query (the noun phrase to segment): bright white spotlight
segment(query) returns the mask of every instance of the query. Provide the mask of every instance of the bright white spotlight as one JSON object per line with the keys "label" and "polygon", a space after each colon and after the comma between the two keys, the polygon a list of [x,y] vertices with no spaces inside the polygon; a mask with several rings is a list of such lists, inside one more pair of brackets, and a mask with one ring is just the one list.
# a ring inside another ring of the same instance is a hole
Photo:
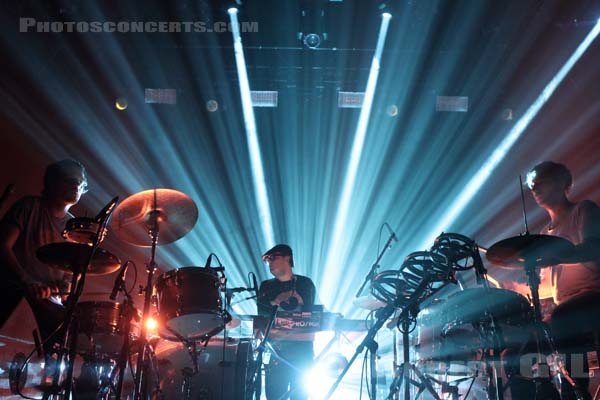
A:
{"label": "bright white spotlight", "polygon": [[386,12],[384,13],[382,13],[382,17],[386,18],[387,19],[391,19],[392,15],[390,13]]}
{"label": "bright white spotlight", "polygon": [[255,190],[255,195],[260,214],[259,218],[262,228],[266,248],[270,247],[274,245],[274,234],[272,226],[272,221],[260,149],[254,112],[253,108],[250,88],[237,16],[237,9],[230,8],[229,12],[233,38],[234,50],[239,83],[242,108],[248,142],[251,165]]}
{"label": "bright white spotlight", "polygon": [[419,248],[429,248],[437,236],[443,231],[448,229],[487,180],[493,171],[504,158],[509,151],[541,109],[574,65],[588,48],[600,32],[600,19],[598,22],[580,44],[569,58],[523,115],[516,123],[499,145],[482,166],[467,184],[463,190],[451,205],[449,209],[425,240]]}
{"label": "bright white spotlight", "polygon": [[[327,256],[325,268],[330,268],[340,262],[343,251],[347,251],[347,249],[340,247],[349,241],[342,240],[341,236],[346,229],[345,224],[348,213],[362,151],[365,139],[380,68],[380,61],[389,25],[390,18],[384,15],[381,22],[377,43],[369,74],[361,110],[356,129],[348,167],[346,173],[341,196],[332,234],[332,238],[330,242],[332,246]],[[334,294],[338,292],[332,287],[338,283],[328,280],[324,282],[326,288],[320,292]],[[333,301],[333,298],[327,300]]]}
{"label": "bright white spotlight", "polygon": [[233,7],[232,7],[227,10],[227,11],[230,15],[235,14],[237,14],[238,10],[237,8]]}

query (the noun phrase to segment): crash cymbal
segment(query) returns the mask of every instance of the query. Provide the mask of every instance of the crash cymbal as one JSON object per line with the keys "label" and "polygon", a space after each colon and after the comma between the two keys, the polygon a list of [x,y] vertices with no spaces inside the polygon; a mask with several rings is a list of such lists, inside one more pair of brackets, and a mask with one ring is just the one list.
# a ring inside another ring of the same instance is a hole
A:
{"label": "crash cymbal", "polygon": [[149,231],[155,221],[158,226],[158,246],[174,242],[188,233],[195,225],[198,215],[198,210],[193,200],[184,193],[170,189],[152,189],[137,193],[123,200],[117,207],[114,212],[111,223],[112,229],[118,238],[131,244],[144,247],[150,247],[152,243]]}
{"label": "crash cymbal", "polygon": [[[39,248],[36,253],[38,259],[42,262],[60,270],[67,272],[80,272],[80,268],[85,264],[88,258],[91,247],[85,244],[66,242],[60,242],[46,245]],[[89,275],[102,275],[111,273],[119,269],[121,263],[119,258],[102,248],[98,248],[95,253],[90,263],[87,273]]]}
{"label": "crash cymbal", "polygon": [[370,296],[364,296],[353,299],[352,304],[359,308],[369,310],[377,310],[387,305],[385,303]]}
{"label": "crash cymbal", "polygon": [[540,259],[559,257],[564,255],[573,249],[573,244],[564,238],[548,235],[541,235],[527,234],[502,240],[496,243],[489,248],[486,254],[487,260],[498,267],[505,269],[523,269],[526,261],[539,264],[537,266],[543,267],[546,265],[539,265]]}

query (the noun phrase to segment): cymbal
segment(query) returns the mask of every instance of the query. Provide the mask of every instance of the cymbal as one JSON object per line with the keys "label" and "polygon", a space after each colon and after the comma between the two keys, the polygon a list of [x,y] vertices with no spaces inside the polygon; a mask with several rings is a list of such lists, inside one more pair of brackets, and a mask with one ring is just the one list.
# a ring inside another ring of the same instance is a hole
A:
{"label": "cymbal", "polygon": [[546,265],[539,265],[540,258],[552,258],[561,256],[573,249],[574,245],[566,239],[557,236],[545,235],[526,234],[505,239],[493,244],[488,250],[486,254],[486,259],[493,264],[504,269],[523,269],[526,261],[538,264],[537,266],[543,267]]}
{"label": "cymbal", "polygon": [[370,296],[364,296],[353,299],[352,304],[357,307],[368,310],[376,310],[382,308],[387,304]]}
{"label": "cymbal", "polygon": [[156,221],[158,228],[158,236],[157,245],[162,245],[172,243],[187,234],[195,225],[198,215],[198,210],[194,201],[184,193],[170,189],[152,189],[137,193],[128,197],[119,204],[115,210],[111,223],[112,229],[118,238],[131,244],[144,247],[150,247],[152,242],[149,230]]}
{"label": "cymbal", "polygon": [[[80,272],[79,270],[82,266],[87,261],[91,247],[85,244],[66,242],[59,242],[45,245],[39,248],[36,253],[38,259],[42,262],[60,270],[67,272]],[[90,263],[87,273],[89,275],[102,275],[111,273],[119,269],[121,263],[119,258],[102,248],[98,248],[95,253]]]}

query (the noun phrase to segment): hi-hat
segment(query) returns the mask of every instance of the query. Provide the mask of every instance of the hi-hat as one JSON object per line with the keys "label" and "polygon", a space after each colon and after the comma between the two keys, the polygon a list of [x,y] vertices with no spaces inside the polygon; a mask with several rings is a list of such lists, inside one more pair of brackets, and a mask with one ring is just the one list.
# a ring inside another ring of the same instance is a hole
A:
{"label": "hi-hat", "polygon": [[[39,248],[36,253],[38,259],[42,262],[60,270],[73,273],[80,273],[82,268],[87,261],[92,247],[85,244],[66,242],[59,242],[45,245]],[[111,273],[119,269],[121,263],[119,258],[102,248],[97,248],[91,261],[86,275],[102,275]]]}
{"label": "hi-hat", "polygon": [[553,258],[558,258],[567,254],[574,248],[573,244],[569,241],[560,237],[548,235],[539,235],[528,234],[509,238],[500,241],[491,246],[486,253],[486,257],[488,261],[497,266],[504,269],[524,269],[526,261],[542,268],[547,265],[541,265],[542,259]]}
{"label": "hi-hat", "polygon": [[111,222],[112,231],[122,240],[137,246],[149,247],[153,244],[149,233],[151,229],[158,229],[158,237],[157,244],[162,245],[174,242],[188,233],[195,225],[198,215],[198,210],[193,200],[184,193],[170,189],[151,189],[131,195],[120,203],[115,210]]}

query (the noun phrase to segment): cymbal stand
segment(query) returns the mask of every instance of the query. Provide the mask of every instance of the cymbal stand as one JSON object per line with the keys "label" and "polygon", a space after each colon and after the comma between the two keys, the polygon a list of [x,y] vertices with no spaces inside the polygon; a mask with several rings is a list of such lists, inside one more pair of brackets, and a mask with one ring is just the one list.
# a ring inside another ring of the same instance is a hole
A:
{"label": "cymbal stand", "polygon": [[[538,352],[538,363],[545,364],[545,357],[542,359],[540,341],[544,340],[549,350],[554,356],[559,368],[559,372],[573,388],[575,394],[578,400],[583,400],[582,390],[572,378],[566,368],[562,359],[557,352],[554,341],[543,320],[541,309],[541,304],[539,296],[539,291],[540,279],[538,271],[536,267],[536,261],[530,257],[526,257],[524,262],[525,270],[528,279],[534,311],[534,315],[535,339]],[[541,386],[536,381],[536,395]]]}
{"label": "cymbal stand", "polygon": [[114,197],[102,211],[98,219],[98,228],[85,262],[75,268],[73,273],[71,289],[69,293],[66,308],[65,323],[58,332],[59,337],[62,336],[59,349],[57,351],[57,356],[50,393],[46,392],[43,397],[45,400],[50,395],[54,394],[59,395],[61,389],[60,380],[62,372],[61,367],[66,360],[66,374],[64,382],[63,395],[66,399],[70,398],[73,381],[74,361],[76,354],[77,342],[78,322],[74,318],[77,303],[83,291],[88,268],[95,253],[99,247],[103,239],[103,234],[119,197]]}
{"label": "cymbal stand", "polygon": [[479,251],[479,247],[473,243],[472,256],[477,282],[482,285],[486,294],[484,297],[484,321],[478,324],[480,329],[482,343],[487,351],[483,354],[486,359],[486,364],[491,370],[490,378],[488,386],[488,398],[499,400],[503,398],[502,379],[501,372],[499,371],[500,365],[500,352],[505,347],[501,328],[492,312],[489,296],[491,289],[487,277],[487,270],[484,266]]}
{"label": "cymbal stand", "polygon": [[[155,262],[155,257],[159,234],[159,226],[158,221],[159,215],[159,211],[155,209],[150,211],[149,226],[148,232],[151,238],[151,257],[147,267],[147,284],[144,290],[144,303],[141,321],[140,335],[139,339],[143,344],[139,352],[136,365],[134,384],[134,400],[146,399],[146,375],[149,361],[153,356],[153,351],[152,347],[147,339],[147,330],[145,322],[150,310],[152,296],[153,276],[157,266]],[[156,390],[160,390],[158,386],[160,382],[156,381]]]}

